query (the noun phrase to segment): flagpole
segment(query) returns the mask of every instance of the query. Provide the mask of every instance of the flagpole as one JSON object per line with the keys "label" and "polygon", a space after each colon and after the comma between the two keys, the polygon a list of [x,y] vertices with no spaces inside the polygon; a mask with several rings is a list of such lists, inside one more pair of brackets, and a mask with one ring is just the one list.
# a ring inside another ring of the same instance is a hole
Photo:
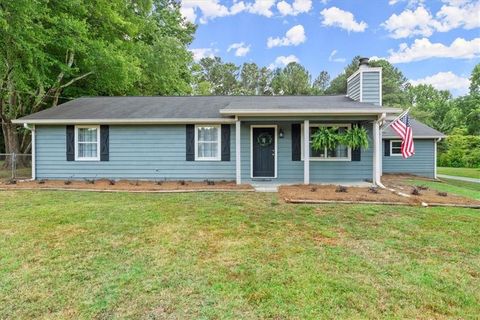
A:
{"label": "flagpole", "polygon": [[382,129],[386,129],[387,128],[396,121],[400,118],[402,117],[409,112],[410,108],[410,106],[408,109],[403,112],[397,117],[393,120],[387,125],[386,126],[382,126]]}

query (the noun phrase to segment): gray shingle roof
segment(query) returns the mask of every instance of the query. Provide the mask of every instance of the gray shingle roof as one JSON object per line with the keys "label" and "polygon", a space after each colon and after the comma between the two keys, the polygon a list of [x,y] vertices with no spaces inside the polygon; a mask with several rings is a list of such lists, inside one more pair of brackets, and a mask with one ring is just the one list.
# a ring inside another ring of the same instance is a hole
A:
{"label": "gray shingle roof", "polygon": [[[446,135],[410,117],[410,124],[412,128],[413,136],[415,138],[442,138],[446,137]],[[383,138],[399,138],[397,134],[390,128],[392,127],[388,127],[383,130]]]}
{"label": "gray shingle roof", "polygon": [[270,109],[281,110],[312,109],[330,110],[353,109],[379,109],[381,108],[372,104],[356,102],[342,95],[336,96],[196,96],[156,97],[89,97],[79,98],[49,109],[21,118],[17,122],[24,120],[68,120],[91,119],[114,119],[118,120],[127,119],[131,120],[140,119],[211,119],[228,118],[228,116],[220,114],[220,110],[231,110],[248,109],[255,110]]}

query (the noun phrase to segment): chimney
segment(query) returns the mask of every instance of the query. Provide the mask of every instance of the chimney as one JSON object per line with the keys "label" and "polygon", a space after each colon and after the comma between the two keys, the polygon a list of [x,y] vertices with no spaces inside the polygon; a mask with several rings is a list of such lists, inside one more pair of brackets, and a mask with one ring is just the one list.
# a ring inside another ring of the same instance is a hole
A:
{"label": "chimney", "polygon": [[380,106],[382,105],[382,67],[371,67],[369,64],[369,58],[363,57],[359,59],[359,69],[347,79],[347,96],[353,100],[361,102],[371,103]]}

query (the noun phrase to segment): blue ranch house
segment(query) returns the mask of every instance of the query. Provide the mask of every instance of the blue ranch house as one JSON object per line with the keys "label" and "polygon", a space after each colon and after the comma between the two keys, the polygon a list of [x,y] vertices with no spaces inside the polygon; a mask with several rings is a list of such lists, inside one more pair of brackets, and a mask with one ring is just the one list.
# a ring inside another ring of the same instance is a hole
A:
{"label": "blue ranch house", "polygon": [[[389,128],[382,130],[382,126],[403,110],[382,106],[382,69],[368,66],[368,59],[362,59],[358,71],[348,78],[347,95],[329,96],[195,96],[173,97],[88,97],[76,99],[58,106],[16,120],[32,130],[32,171],[34,179],[78,179],[89,178],[167,180],[235,180],[238,184],[259,181],[271,181],[275,183],[352,183],[368,181],[379,184],[382,173],[407,173],[436,178],[436,143],[444,134],[412,119],[416,155],[404,160],[400,153],[400,140]],[[333,127],[343,130],[353,125],[360,125],[367,129],[370,141],[369,149],[353,149],[340,145],[334,150],[312,150],[310,142],[311,133],[321,126]]]}

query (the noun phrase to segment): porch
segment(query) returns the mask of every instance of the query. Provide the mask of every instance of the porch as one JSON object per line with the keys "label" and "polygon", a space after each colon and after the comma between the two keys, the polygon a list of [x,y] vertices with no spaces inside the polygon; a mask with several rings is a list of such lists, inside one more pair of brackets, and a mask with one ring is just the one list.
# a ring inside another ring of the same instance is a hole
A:
{"label": "porch", "polygon": [[[270,189],[281,184],[317,184],[340,183],[350,185],[370,184],[379,182],[381,173],[381,140],[379,127],[381,116],[370,116],[356,116],[304,117],[300,118],[286,117],[269,118],[265,117],[237,117],[235,124],[235,156],[236,180],[237,184],[247,183]],[[356,150],[341,146],[334,150],[316,151],[311,148],[310,138],[314,128],[321,126],[348,128],[354,125],[359,125],[367,129],[369,140],[369,148]]]}

